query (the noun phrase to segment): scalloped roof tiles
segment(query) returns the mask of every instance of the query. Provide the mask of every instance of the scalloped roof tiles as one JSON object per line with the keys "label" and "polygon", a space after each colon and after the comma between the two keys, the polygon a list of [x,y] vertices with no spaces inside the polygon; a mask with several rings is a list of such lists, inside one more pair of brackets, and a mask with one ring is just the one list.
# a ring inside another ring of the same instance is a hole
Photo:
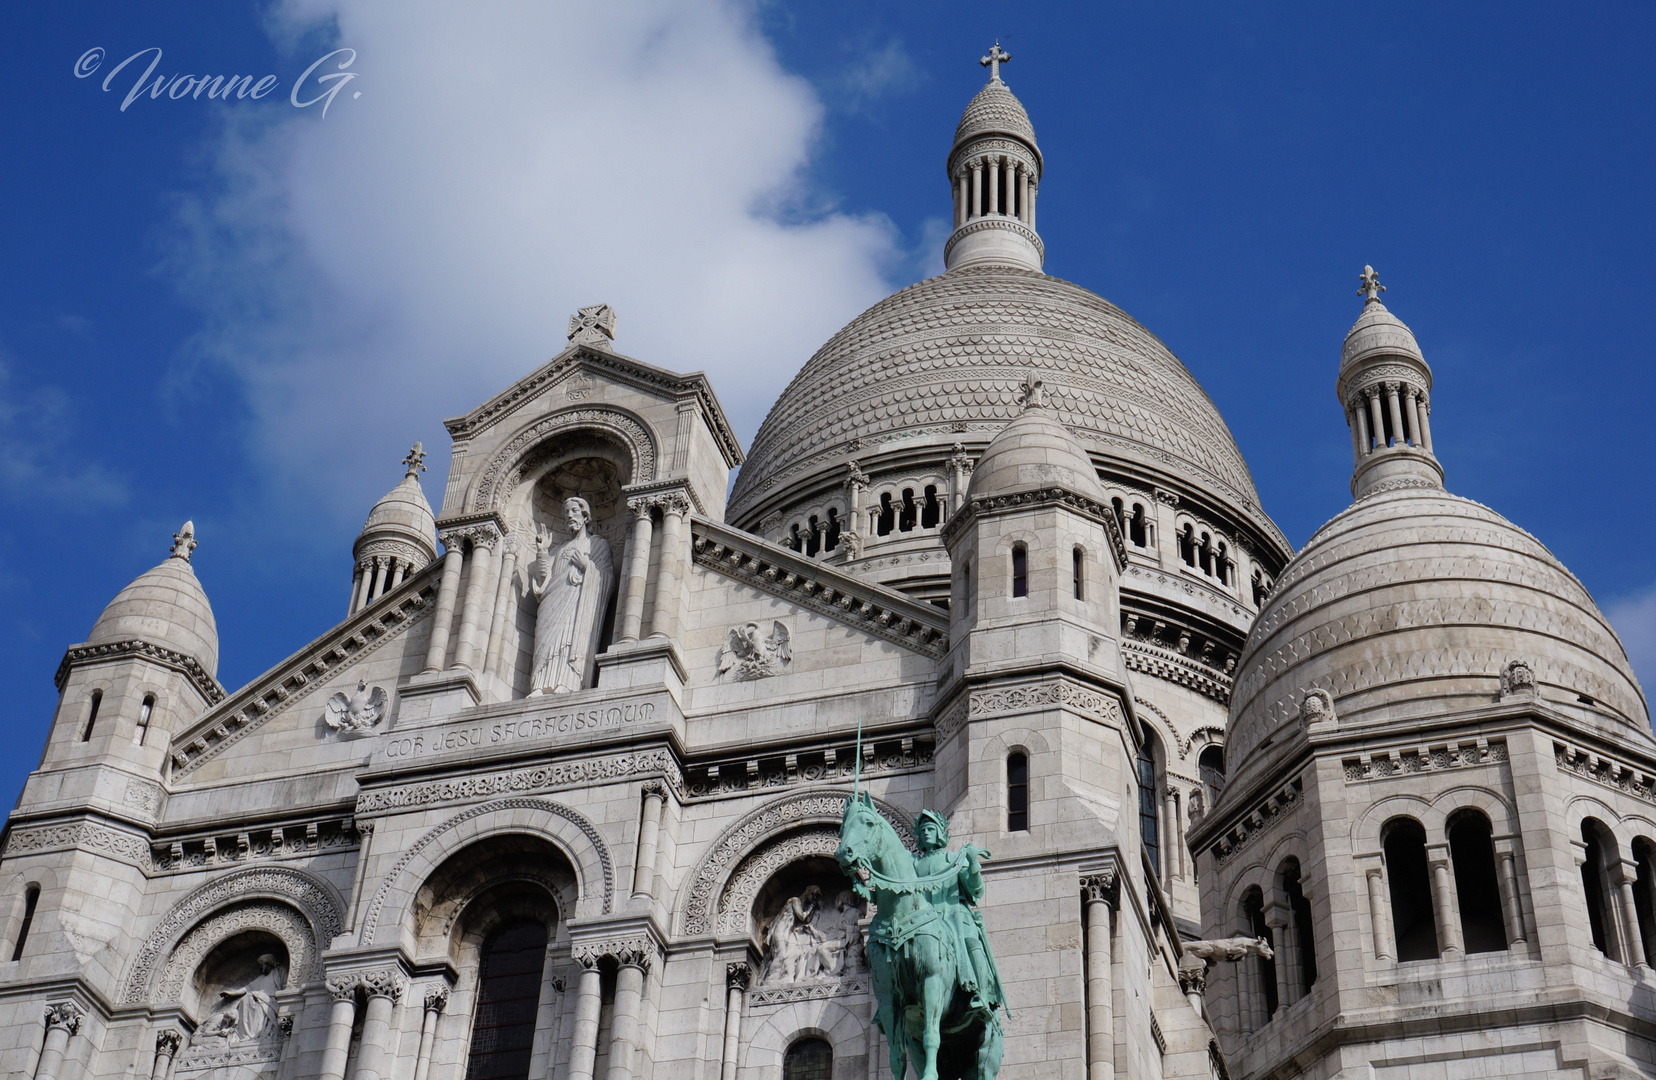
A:
{"label": "scalloped roof tiles", "polygon": [[993,133],[1006,133],[1022,138],[1033,146],[1036,141],[1034,129],[1026,110],[1017,98],[1002,81],[995,80],[984,86],[968,104],[957,126],[954,141],[956,148],[965,141],[979,135]]}

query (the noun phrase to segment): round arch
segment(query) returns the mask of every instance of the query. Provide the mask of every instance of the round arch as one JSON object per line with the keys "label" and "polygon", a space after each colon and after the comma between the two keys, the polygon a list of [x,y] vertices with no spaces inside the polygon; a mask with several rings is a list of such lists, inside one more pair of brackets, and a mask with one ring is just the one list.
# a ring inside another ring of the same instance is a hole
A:
{"label": "round arch", "polygon": [[738,1075],[739,1080],[768,1080],[780,1076],[786,1049],[799,1039],[813,1037],[824,1039],[832,1047],[838,1076],[840,1061],[872,1053],[873,1048],[870,1033],[874,1030],[865,1017],[860,1017],[844,1004],[831,998],[788,1003],[765,1016],[746,1038]]}
{"label": "round arch", "polygon": [[631,413],[614,407],[600,406],[566,409],[526,425],[494,453],[474,484],[468,503],[474,513],[498,508],[504,495],[515,489],[523,468],[538,444],[559,434],[584,428],[600,431],[618,441],[631,456],[633,468],[629,484],[650,482],[657,478],[658,451],[654,437],[647,425]]}

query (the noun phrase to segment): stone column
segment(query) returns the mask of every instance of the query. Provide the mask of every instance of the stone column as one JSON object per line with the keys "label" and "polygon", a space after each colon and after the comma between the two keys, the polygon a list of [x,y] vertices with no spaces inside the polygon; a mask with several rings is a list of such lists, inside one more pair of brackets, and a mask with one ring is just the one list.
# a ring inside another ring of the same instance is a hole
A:
{"label": "stone column", "polygon": [[428,1080],[431,1064],[431,1056],[438,1020],[449,999],[450,991],[447,986],[434,986],[427,989],[424,996],[424,1012],[413,1080]]}
{"label": "stone column", "polygon": [[1366,872],[1368,900],[1372,937],[1376,958],[1389,963],[1394,960],[1395,954],[1390,941],[1390,930],[1382,871],[1379,867],[1371,867]]}
{"label": "stone column", "polygon": [[359,839],[359,848],[353,878],[352,891],[349,900],[350,907],[347,912],[348,929],[355,929],[358,909],[361,903],[367,865],[376,822],[371,821],[354,821],[354,827]]}
{"label": "stone column", "polygon": [[1003,160],[1003,177],[1002,182],[1003,200],[1001,208],[1003,216],[1013,216],[1016,209],[1014,205],[1016,190],[1015,182],[1016,164],[1012,158],[1008,157]]}
{"label": "stone column", "polygon": [[1167,823],[1165,830],[1167,840],[1163,856],[1166,869],[1163,876],[1169,880],[1176,878],[1183,879],[1183,831],[1180,827],[1179,801],[1176,789],[1168,785],[1163,792],[1164,817]]}
{"label": "stone column", "polygon": [[504,549],[490,625],[487,648],[484,659],[484,674],[495,675],[499,673],[500,658],[507,629],[513,622],[513,596],[517,558],[516,544],[503,541]]}
{"label": "stone column", "polygon": [[1387,445],[1384,435],[1384,421],[1382,415],[1379,387],[1372,387],[1363,392],[1369,408],[1369,415],[1374,448],[1377,450],[1383,448]]}
{"label": "stone column", "polygon": [[665,785],[660,780],[650,780],[642,784],[643,800],[643,810],[636,853],[633,894],[634,898],[647,898],[653,896],[655,867],[659,832],[665,804]]}
{"label": "stone column", "polygon": [[737,1069],[741,1022],[746,991],[751,981],[751,969],[747,963],[732,963],[727,965],[727,1010],[725,1020],[720,1080],[735,1080]]}
{"label": "stone column", "polygon": [[327,1037],[319,1069],[319,1080],[342,1080],[347,1063],[356,1007],[357,976],[353,974],[329,975],[325,985],[333,1000],[331,1008]]}
{"label": "stone column", "polygon": [[1018,189],[1018,204],[1019,218],[1026,224],[1030,222],[1029,207],[1029,173],[1027,169],[1021,167],[1018,171],[1019,184]]}
{"label": "stone column", "polygon": [[1460,958],[1464,952],[1453,888],[1451,863],[1447,844],[1427,844],[1427,852],[1432,880],[1440,953],[1445,958]]}
{"label": "stone column", "polygon": [[1347,406],[1346,415],[1352,438],[1354,458],[1354,462],[1360,462],[1364,454],[1364,450],[1358,420],[1361,414],[1357,409]]}
{"label": "stone column", "polygon": [[1424,447],[1428,452],[1432,452],[1432,439],[1429,418],[1429,398],[1423,390],[1418,396],[1418,410],[1421,426],[1421,432],[1424,442]]}
{"label": "stone column", "polygon": [[1038,194],[1038,182],[1032,177],[1028,186],[1028,213],[1026,222],[1033,231],[1036,227],[1036,209]]}
{"label": "stone column", "polygon": [[1082,877],[1081,881],[1085,928],[1085,970],[1087,994],[1087,1080],[1114,1080],[1114,1046],[1111,917],[1111,898],[1115,875],[1112,871]]}
{"label": "stone column", "polygon": [[46,1005],[44,1017],[46,1031],[43,1046],[34,1075],[36,1080],[58,1080],[70,1038],[78,1032],[86,1010],[72,1000]]}
{"label": "stone column", "polygon": [[373,559],[373,569],[372,582],[368,592],[368,599],[370,603],[383,594],[383,588],[385,583],[386,565],[387,559],[376,555]]}
{"label": "stone column", "polygon": [[393,590],[399,587],[405,579],[410,564],[405,560],[393,560],[394,573],[389,589]]}
{"label": "stone column", "polygon": [[1270,929],[1272,938],[1275,943],[1275,971],[1279,1009],[1285,1009],[1298,999],[1297,984],[1297,948],[1292,933],[1293,922],[1291,909],[1284,905],[1273,903],[1265,912],[1266,924]]}
{"label": "stone column", "polygon": [[1359,460],[1369,454],[1372,449],[1371,434],[1365,395],[1359,393],[1351,409],[1356,420],[1357,441],[1359,448],[1357,456]]}
{"label": "stone column", "polygon": [[638,1038],[639,1015],[646,976],[653,958],[654,945],[646,941],[617,943],[613,951],[619,965],[612,1014],[611,1037],[608,1060],[608,1080],[634,1080],[633,1060]]}
{"label": "stone column", "polygon": [[443,538],[445,553],[436,606],[434,613],[425,666],[422,673],[436,673],[444,669],[463,561],[462,538],[452,533]]}
{"label": "stone column", "polygon": [[622,601],[622,623],[620,641],[634,641],[640,638],[652,535],[652,523],[651,512],[656,500],[649,497],[636,497],[628,500],[628,507],[633,515],[633,528],[628,550],[628,559]]}
{"label": "stone column", "polygon": [[984,209],[985,214],[995,214],[1001,211],[999,192],[1000,170],[998,162],[991,160],[987,164],[988,189]]}
{"label": "stone column", "polygon": [[381,1080],[393,1012],[397,1000],[406,988],[406,982],[401,974],[392,968],[363,973],[359,978],[367,1000],[354,1080]]}
{"label": "stone column", "polygon": [[1406,439],[1400,410],[1399,393],[1399,382],[1389,381],[1384,384],[1387,407],[1387,414],[1391,421],[1393,437],[1397,446],[1406,446]]}
{"label": "stone column", "polygon": [[347,613],[348,617],[358,611],[364,574],[361,566],[354,568]]}
{"label": "stone column", "polygon": [[678,581],[683,560],[682,525],[689,508],[688,498],[677,492],[663,496],[662,503],[664,529],[661,547],[651,624],[651,636],[671,638],[676,630],[675,612],[678,602]]}
{"label": "stone column", "polygon": [[1526,937],[1520,889],[1515,866],[1515,855],[1512,850],[1496,850],[1500,868],[1499,879],[1503,912],[1507,925],[1509,945],[1525,944]]}
{"label": "stone column", "polygon": [[452,669],[464,668],[475,672],[481,665],[474,662],[474,655],[478,652],[476,640],[484,596],[493,581],[496,564],[495,555],[500,536],[491,526],[475,530],[472,537],[471,568],[461,612],[461,624]]}
{"label": "stone column", "polygon": [[593,1080],[601,1005],[601,979],[598,953],[577,951],[575,959],[583,966],[577,988],[574,1028],[568,1074],[569,1080]]}
{"label": "stone column", "polygon": [[1613,874],[1613,878],[1621,913],[1621,920],[1625,928],[1624,958],[1628,966],[1649,970],[1633,892],[1634,875],[1628,874],[1625,864],[1617,867]]}
{"label": "stone column", "polygon": [[975,218],[981,216],[983,212],[983,162],[979,160],[971,163],[971,217]]}
{"label": "stone column", "polygon": [[1421,434],[1418,404],[1418,392],[1406,385],[1403,387],[1405,420],[1408,424],[1408,432],[1412,444],[1418,448],[1423,448],[1423,440]]}
{"label": "stone column", "polygon": [[967,220],[970,208],[969,203],[968,179],[966,170],[962,169],[956,178],[954,186],[955,190],[954,209],[954,227],[958,229]]}
{"label": "stone column", "polygon": [[161,1031],[157,1036],[155,1054],[152,1066],[151,1080],[166,1080],[171,1071],[172,1064],[182,1045],[182,1034],[174,1030]]}

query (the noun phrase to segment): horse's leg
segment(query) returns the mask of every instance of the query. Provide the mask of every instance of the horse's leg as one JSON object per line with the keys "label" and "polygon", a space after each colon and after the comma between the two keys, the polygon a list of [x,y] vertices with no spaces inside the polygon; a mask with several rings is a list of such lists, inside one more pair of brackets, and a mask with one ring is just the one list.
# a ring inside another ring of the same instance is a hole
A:
{"label": "horse's leg", "polygon": [[991,1015],[983,1022],[983,1032],[977,1055],[977,1073],[976,1080],[995,1080],[999,1070],[1003,1053],[1003,1032],[997,1016]]}
{"label": "horse's leg", "polygon": [[922,1042],[924,1066],[921,1080],[937,1080],[937,1055],[941,1042],[940,1024],[954,991],[955,981],[947,961],[947,950],[937,939],[928,937],[916,939],[916,968],[926,973],[919,989],[924,1019]]}
{"label": "horse's leg", "polygon": [[904,1080],[907,1072],[907,1037],[900,1018],[893,1007],[894,997],[894,979],[886,949],[872,946],[869,951],[870,969],[877,1009],[876,1022],[887,1039],[889,1059],[894,1080]]}

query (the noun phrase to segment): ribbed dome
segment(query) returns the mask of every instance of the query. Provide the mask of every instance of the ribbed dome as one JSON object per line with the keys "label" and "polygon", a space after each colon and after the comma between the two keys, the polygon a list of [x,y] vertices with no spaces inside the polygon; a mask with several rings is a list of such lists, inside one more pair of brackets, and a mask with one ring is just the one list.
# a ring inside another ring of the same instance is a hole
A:
{"label": "ribbed dome", "polygon": [[968,489],[968,498],[987,498],[1037,489],[1061,488],[1103,504],[1107,497],[1091,463],[1058,421],[1044,408],[1030,408],[1001,431],[992,441],[974,469]]}
{"label": "ribbed dome", "polygon": [[216,676],[218,641],[215,618],[207,598],[188,560],[188,549],[194,546],[193,531],[187,526],[182,535],[191,538],[187,544],[175,545],[175,550],[182,549],[151,570],[139,576],[117,594],[100,615],[87,638],[89,644],[109,644],[137,639],[193,657],[210,675]]}
{"label": "ribbed dome", "polygon": [[1003,134],[1024,140],[1038,153],[1034,129],[1025,108],[1004,82],[993,80],[983,87],[968,104],[957,126],[953,145],[957,148],[970,139],[989,134]]}
{"label": "ribbed dome", "polygon": [[1051,414],[1086,451],[1130,460],[1185,479],[1240,507],[1274,536],[1258,506],[1252,479],[1230,432],[1201,386],[1156,337],[1115,306],[1079,286],[1035,272],[996,266],[960,268],[902,290],[871,307],[827,342],[796,376],[762,423],[733,491],[728,520],[752,528],[745,518],[770,493],[786,490],[810,472],[842,467],[850,455],[880,450],[882,442],[927,437],[945,448],[956,440],[986,439],[1021,412],[1020,386],[1031,371],[1046,379]]}
{"label": "ribbed dome", "polygon": [[373,506],[356,543],[359,556],[365,544],[379,540],[399,541],[416,546],[428,563],[436,558],[436,533],[434,516],[415,473],[411,470],[403,480]]}
{"label": "ribbed dome", "polygon": [[1249,636],[1239,662],[1227,735],[1227,756],[1235,772],[1281,724],[1297,716],[1304,693],[1314,688],[1332,693],[1339,722],[1408,718],[1491,704],[1499,697],[1501,670],[1514,659],[1531,665],[1540,697],[1549,702],[1608,714],[1647,741],[1651,738],[1648,709],[1624,649],[1586,590],[1540,542],[1490,509],[1435,488],[1409,487],[1364,498],[1325,525],[1283,571]]}
{"label": "ribbed dome", "polygon": [[1404,354],[1425,363],[1418,344],[1410,328],[1394,315],[1378,300],[1368,302],[1359,317],[1348,332],[1342,349],[1341,372],[1356,362],[1375,353]]}

